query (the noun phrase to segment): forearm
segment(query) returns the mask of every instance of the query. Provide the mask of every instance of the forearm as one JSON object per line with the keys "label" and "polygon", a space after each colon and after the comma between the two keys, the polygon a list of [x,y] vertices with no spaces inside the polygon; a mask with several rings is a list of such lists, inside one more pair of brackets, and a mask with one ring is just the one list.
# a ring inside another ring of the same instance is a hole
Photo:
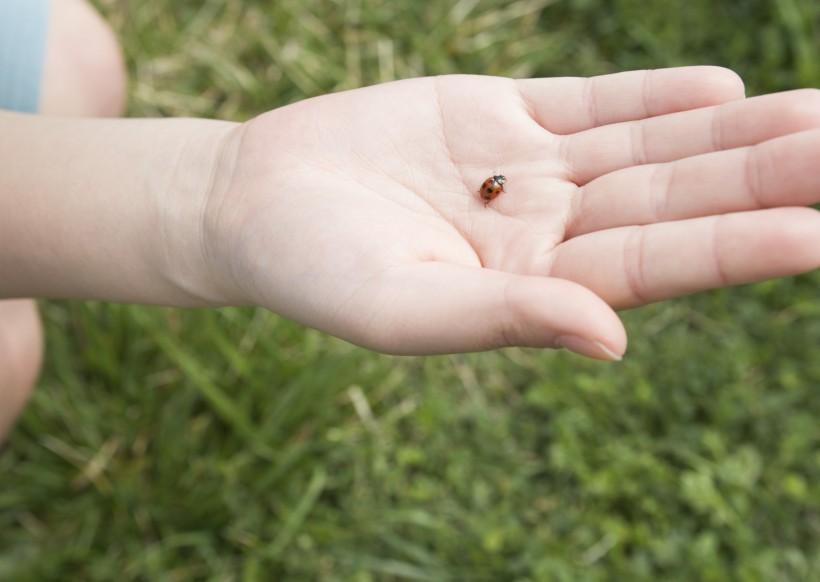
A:
{"label": "forearm", "polygon": [[224,303],[218,281],[212,280],[203,249],[202,217],[212,185],[230,162],[235,124],[195,119],[151,120],[82,120],[47,118],[0,112],[0,298],[17,297],[82,298],[175,305],[204,305]]}

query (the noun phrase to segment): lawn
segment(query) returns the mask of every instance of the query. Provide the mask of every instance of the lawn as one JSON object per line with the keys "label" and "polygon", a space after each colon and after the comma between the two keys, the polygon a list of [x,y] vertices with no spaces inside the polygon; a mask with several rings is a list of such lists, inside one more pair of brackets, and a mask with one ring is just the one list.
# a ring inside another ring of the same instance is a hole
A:
{"label": "lawn", "polygon": [[[49,353],[38,389],[0,459],[0,580],[233,581],[532,581],[676,580],[820,581],[820,277],[816,274],[701,294],[624,313],[631,348],[621,363],[592,362],[568,353],[519,349],[443,357],[390,357],[371,353],[258,309],[185,310],[74,302],[42,303]],[[130,116],[200,116],[239,120],[306,97],[407,77],[459,72],[512,76],[592,75],[624,70],[707,63],[732,67],[746,79],[749,95],[820,84],[820,4],[814,0],[613,0],[463,0],[447,3],[371,0],[142,0],[101,0],[98,5],[120,35],[131,75]]]}

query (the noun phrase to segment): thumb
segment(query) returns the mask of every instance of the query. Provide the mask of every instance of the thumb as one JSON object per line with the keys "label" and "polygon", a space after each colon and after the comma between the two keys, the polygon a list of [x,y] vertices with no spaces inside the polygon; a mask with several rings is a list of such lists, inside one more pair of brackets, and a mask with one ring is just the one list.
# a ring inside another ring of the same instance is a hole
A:
{"label": "thumb", "polygon": [[583,286],[564,279],[517,275],[489,269],[444,263],[431,262],[414,264],[394,268],[372,281],[374,294],[367,293],[369,312],[375,307],[377,312],[368,324],[359,330],[363,337],[349,339],[374,350],[397,354],[430,354],[480,351],[509,346],[553,348],[562,347],[589,357],[608,360],[619,360],[626,349],[626,333],[618,316],[602,299]]}

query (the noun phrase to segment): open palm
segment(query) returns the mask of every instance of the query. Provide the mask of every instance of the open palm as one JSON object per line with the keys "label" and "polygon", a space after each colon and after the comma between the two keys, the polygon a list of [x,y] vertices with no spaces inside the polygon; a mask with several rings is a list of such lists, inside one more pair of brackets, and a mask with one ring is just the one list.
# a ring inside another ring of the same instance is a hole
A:
{"label": "open palm", "polygon": [[[506,345],[563,346],[594,357],[616,358],[627,346],[623,327],[612,309],[634,306],[699,290],[806,271],[820,265],[820,214],[803,206],[820,201],[820,130],[820,104],[816,92],[804,91],[743,100],[742,82],[726,70],[701,67],[621,74],[595,78],[513,80],[478,76],[450,76],[407,80],[308,100],[267,113],[243,126],[234,169],[226,188],[215,188],[209,207],[209,228],[221,242],[219,252],[243,298],[317,328],[377,350],[394,353],[432,353],[480,350]],[[476,191],[493,173],[507,176],[506,191],[485,207]]]}

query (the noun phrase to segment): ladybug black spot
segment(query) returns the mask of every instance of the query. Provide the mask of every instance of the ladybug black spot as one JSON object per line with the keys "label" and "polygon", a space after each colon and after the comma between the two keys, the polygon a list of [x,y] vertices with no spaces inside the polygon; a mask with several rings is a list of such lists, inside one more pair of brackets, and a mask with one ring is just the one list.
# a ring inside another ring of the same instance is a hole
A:
{"label": "ladybug black spot", "polygon": [[494,191],[493,190],[491,187],[487,187],[489,188],[486,188],[486,192],[489,194],[490,194]]}

